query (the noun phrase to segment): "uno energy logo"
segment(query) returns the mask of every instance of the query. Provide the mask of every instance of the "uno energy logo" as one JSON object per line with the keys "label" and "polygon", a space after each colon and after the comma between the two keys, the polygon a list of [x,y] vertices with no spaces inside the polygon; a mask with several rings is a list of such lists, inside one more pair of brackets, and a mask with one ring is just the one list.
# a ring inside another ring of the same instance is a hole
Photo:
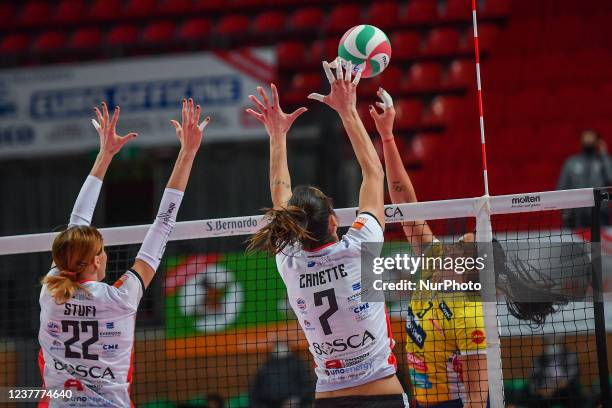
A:
{"label": "uno energy logo", "polygon": [[359,363],[356,365],[350,367],[340,368],[329,369],[325,369],[325,374],[329,376],[347,375],[356,374],[362,374],[366,372],[372,368],[372,362],[366,361],[368,362]]}

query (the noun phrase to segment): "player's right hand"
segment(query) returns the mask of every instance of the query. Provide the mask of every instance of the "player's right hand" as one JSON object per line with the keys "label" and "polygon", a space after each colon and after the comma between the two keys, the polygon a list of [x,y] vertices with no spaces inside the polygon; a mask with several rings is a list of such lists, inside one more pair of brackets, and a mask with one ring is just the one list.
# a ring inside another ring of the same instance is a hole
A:
{"label": "player's right hand", "polygon": [[[322,102],[334,109],[342,116],[356,110],[356,88],[361,76],[362,71],[360,69],[352,80],[351,78],[353,69],[353,65],[351,61],[347,61],[343,71],[341,62],[338,58],[331,63],[324,61],[322,63],[324,71],[331,86],[331,92],[327,95],[323,95],[316,93],[309,94],[308,98]],[[335,68],[336,72],[335,77],[330,69]]]}
{"label": "player's right hand", "polygon": [[92,123],[98,134],[100,139],[100,154],[107,155],[109,158],[113,156],[129,141],[137,137],[137,133],[129,133],[124,136],[119,136],[116,132],[116,125],[118,121],[120,113],[120,108],[116,105],[112,118],[110,116],[106,102],[102,102],[102,113],[96,106],[94,109],[98,120],[92,119]]}
{"label": "player's right hand", "polygon": [[177,120],[171,120],[172,125],[175,127],[177,137],[181,144],[181,149],[189,153],[196,153],[200,147],[202,139],[203,131],[210,121],[210,117],[207,116],[201,124],[199,121],[201,110],[200,105],[194,106],[194,102],[192,98],[188,100],[183,99],[182,106],[182,123],[179,124]]}
{"label": "player's right hand", "polygon": [[369,111],[375,123],[378,132],[383,142],[393,140],[393,125],[396,112],[393,105],[393,101],[389,93],[382,88],[379,88],[377,92],[378,97],[380,98],[382,102],[376,102],[377,106],[383,110],[381,115],[374,106],[370,105]]}

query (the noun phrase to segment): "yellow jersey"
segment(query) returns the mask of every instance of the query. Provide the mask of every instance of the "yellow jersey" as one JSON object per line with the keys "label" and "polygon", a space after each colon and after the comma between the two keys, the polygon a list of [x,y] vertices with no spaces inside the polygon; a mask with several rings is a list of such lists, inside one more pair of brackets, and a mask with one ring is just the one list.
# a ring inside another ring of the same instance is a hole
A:
{"label": "yellow jersey", "polygon": [[[461,363],[458,356],[482,353],[486,352],[486,340],[482,305],[478,293],[460,292],[421,292],[414,295],[408,310],[406,324],[407,341],[406,345],[409,373],[415,396],[419,403],[438,403],[459,399],[464,392]],[[436,241],[428,250],[428,256],[442,256],[442,244]],[[424,271],[420,274],[422,279],[435,279],[435,271]]]}

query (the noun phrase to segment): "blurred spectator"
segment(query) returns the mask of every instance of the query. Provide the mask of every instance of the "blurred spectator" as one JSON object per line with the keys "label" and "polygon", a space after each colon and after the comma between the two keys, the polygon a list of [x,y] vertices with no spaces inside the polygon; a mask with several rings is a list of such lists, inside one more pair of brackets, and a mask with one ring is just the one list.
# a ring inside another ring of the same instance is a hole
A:
{"label": "blurred spectator", "polygon": [[309,406],[312,400],[314,390],[308,374],[310,371],[301,359],[290,351],[288,343],[279,340],[267,361],[258,369],[254,383],[250,391],[251,408],[297,408]]}
{"label": "blurred spectator", "polygon": [[[586,130],[582,132],[581,138],[582,152],[567,159],[563,166],[557,188],[558,190],[594,187],[602,187],[609,186],[612,181],[612,162],[607,152],[607,148],[605,143],[595,131],[591,130]],[[578,228],[589,227],[591,224],[591,208],[580,208],[564,211],[563,217],[563,226],[569,228]],[[602,212],[601,217],[602,225],[608,225],[609,221],[609,212],[607,206],[602,206]]]}
{"label": "blurred spectator", "polygon": [[534,362],[534,368],[529,386],[529,408],[561,407],[570,408],[581,406],[581,402],[578,363],[578,358],[576,353],[568,351],[563,343],[555,345],[554,336],[545,337],[544,352]]}

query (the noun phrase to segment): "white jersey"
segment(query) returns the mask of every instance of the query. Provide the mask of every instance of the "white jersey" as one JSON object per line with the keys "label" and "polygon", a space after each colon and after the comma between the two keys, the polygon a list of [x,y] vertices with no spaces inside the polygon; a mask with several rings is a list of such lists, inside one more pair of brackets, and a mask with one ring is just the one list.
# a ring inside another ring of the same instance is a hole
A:
{"label": "white jersey", "polygon": [[360,213],[350,229],[339,242],[327,245],[314,251],[306,251],[297,246],[287,247],[276,256],[277,267],[286,286],[290,303],[309,343],[309,349],[316,363],[315,371],[318,378],[316,392],[331,391],[365,384],[396,373],[396,360],[392,352],[393,341],[384,302],[361,303],[361,242],[383,242],[384,238],[382,229],[376,218],[368,213]]}
{"label": "white jersey", "polygon": [[[41,308],[39,338],[41,348],[39,363],[45,387],[50,390],[71,390],[73,394],[71,399],[49,401],[49,407],[119,407],[123,408],[132,406],[129,394],[132,374],[132,363],[136,312],[144,290],[142,280],[136,272],[130,270],[124,274],[112,286],[101,282],[93,281],[80,282],[91,294],[78,291],[73,298],[63,304],[56,304],[44,284],[40,296],[40,304]],[[58,274],[57,269],[53,269],[49,274]]]}

